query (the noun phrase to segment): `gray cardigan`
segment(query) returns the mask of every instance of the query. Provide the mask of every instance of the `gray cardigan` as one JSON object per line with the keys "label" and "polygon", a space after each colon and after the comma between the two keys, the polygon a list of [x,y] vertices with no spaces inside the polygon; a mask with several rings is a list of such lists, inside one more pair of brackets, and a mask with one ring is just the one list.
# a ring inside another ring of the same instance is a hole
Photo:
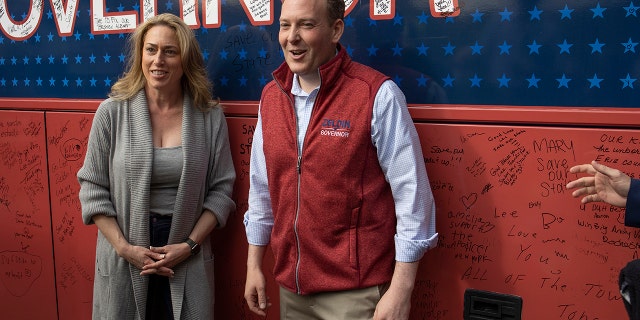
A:
{"label": "gray cardigan", "polygon": [[[92,224],[92,216],[99,214],[115,217],[124,235],[132,245],[149,247],[149,199],[153,152],[151,123],[145,93],[142,89],[137,95],[125,102],[108,99],[101,103],[95,114],[89,137],[84,164],[77,174],[80,185],[80,196],[83,223]],[[229,216],[236,208],[231,197],[235,176],[228,138],[228,131],[223,111],[218,107],[204,114],[193,106],[186,93],[183,105],[182,142],[184,157],[183,170],[178,190],[168,244],[180,243],[187,238],[205,208],[215,213],[220,227],[225,225]],[[145,319],[148,277],[139,275],[140,271],[118,255],[106,238],[98,231],[93,299],[93,319]],[[213,260],[210,240],[208,236],[203,242],[200,252],[174,267],[175,276],[170,279],[171,294],[175,319],[213,319],[214,288]]]}

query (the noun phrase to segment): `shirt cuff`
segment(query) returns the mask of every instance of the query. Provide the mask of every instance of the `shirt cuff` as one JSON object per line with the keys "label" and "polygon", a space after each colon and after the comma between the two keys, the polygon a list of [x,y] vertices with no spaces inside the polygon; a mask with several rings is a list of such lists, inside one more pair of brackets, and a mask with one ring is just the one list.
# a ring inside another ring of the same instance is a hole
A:
{"label": "shirt cuff", "polygon": [[245,216],[243,220],[244,225],[248,243],[252,245],[261,246],[265,246],[269,244],[270,240],[270,236],[273,224],[266,224],[253,221],[250,220]]}
{"label": "shirt cuff", "polygon": [[640,179],[632,179],[631,182],[629,192],[627,196],[627,201],[625,213],[625,226],[636,227],[640,227]]}
{"label": "shirt cuff", "polygon": [[409,263],[417,261],[421,259],[426,251],[433,248],[437,245],[438,237],[438,233],[434,233],[431,238],[424,240],[409,240],[400,238],[396,233],[395,238],[394,236],[396,255],[396,261]]}

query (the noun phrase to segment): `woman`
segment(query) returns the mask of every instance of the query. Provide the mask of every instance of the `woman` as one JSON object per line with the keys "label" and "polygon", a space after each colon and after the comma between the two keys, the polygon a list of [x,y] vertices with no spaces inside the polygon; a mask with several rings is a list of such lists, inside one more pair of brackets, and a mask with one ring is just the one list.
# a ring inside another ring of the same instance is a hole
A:
{"label": "woman", "polygon": [[109,98],[101,103],[94,116],[84,164],[78,173],[83,222],[96,225],[98,229],[93,304],[93,319],[209,319],[213,317],[213,260],[209,235],[214,228],[224,226],[235,205],[231,197],[235,175],[229,145],[227,128],[223,112],[211,95],[211,84],[207,76],[200,48],[191,30],[182,20],[172,14],[162,14],[144,21],[130,37],[128,69],[113,87]]}

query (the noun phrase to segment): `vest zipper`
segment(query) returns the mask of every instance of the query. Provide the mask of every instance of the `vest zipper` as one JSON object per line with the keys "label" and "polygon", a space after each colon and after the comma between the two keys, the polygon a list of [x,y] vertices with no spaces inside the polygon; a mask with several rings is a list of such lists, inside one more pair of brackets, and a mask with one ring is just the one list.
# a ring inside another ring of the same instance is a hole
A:
{"label": "vest zipper", "polygon": [[[297,256],[295,270],[295,274],[296,292],[301,295],[301,289],[299,279],[299,271],[301,256],[301,250],[298,229],[298,222],[300,210],[300,195],[301,173],[302,152],[298,151],[297,163],[296,167],[297,173],[297,179],[296,210],[294,222],[294,232],[297,250]],[[289,100],[293,111],[295,114],[295,101],[291,97],[288,92],[284,89],[278,80],[272,75],[278,87]],[[296,128],[298,128],[298,124],[296,120]],[[311,118],[313,117],[313,111],[312,109]],[[322,77],[320,74],[320,79],[322,83]],[[299,150],[299,146],[296,146],[296,149]],[[297,118],[294,114],[294,119],[297,119]],[[315,108],[315,101],[314,103],[314,110]],[[316,102],[318,97],[316,96]],[[297,139],[296,137],[296,145],[297,143]],[[306,134],[305,137],[306,140]]]}
{"label": "vest zipper", "polygon": [[296,241],[297,251],[296,267],[295,272],[296,289],[298,294],[301,294],[301,290],[299,280],[299,270],[301,254],[300,244],[298,230],[298,222],[300,206],[300,194],[301,172],[301,163],[302,159],[301,155],[298,155],[297,164],[297,193],[296,197],[297,197],[296,201],[297,203],[296,208],[296,212],[294,224],[294,232]]}
{"label": "vest zipper", "polygon": [[[297,176],[296,215],[294,225],[294,232],[296,240],[297,250],[297,257],[295,275],[296,285],[296,289],[298,294],[302,294],[302,292],[299,280],[299,271],[301,256],[301,249],[299,237],[298,226],[298,222],[300,210],[300,200],[301,178],[302,151],[300,147],[297,162]],[[319,90],[314,101],[309,121],[310,122],[314,115],[315,107],[315,101],[317,101],[320,93]],[[295,113],[295,102],[287,95],[289,98],[293,108]],[[309,127],[307,127],[307,131],[303,140],[307,140],[308,138],[307,134],[309,130]],[[320,74],[320,81],[322,84],[322,77]],[[296,128],[298,128],[298,124],[296,122]],[[296,138],[296,143],[298,141]]]}

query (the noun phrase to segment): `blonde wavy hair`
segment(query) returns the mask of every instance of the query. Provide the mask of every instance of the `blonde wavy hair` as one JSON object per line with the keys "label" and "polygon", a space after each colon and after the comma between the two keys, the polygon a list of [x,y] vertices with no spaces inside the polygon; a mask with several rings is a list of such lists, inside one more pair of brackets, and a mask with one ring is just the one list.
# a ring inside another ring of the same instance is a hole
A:
{"label": "blonde wavy hair", "polygon": [[219,99],[213,97],[212,93],[213,85],[209,79],[200,47],[191,29],[178,17],[169,13],[164,13],[148,19],[136,28],[129,38],[126,49],[128,58],[125,72],[112,87],[109,96],[117,100],[125,100],[132,97],[145,86],[146,80],[142,71],[142,56],[145,36],[152,27],[160,25],[172,28],[176,34],[180,48],[183,73],[181,81],[183,92],[189,93],[195,106],[203,112],[219,105]]}

